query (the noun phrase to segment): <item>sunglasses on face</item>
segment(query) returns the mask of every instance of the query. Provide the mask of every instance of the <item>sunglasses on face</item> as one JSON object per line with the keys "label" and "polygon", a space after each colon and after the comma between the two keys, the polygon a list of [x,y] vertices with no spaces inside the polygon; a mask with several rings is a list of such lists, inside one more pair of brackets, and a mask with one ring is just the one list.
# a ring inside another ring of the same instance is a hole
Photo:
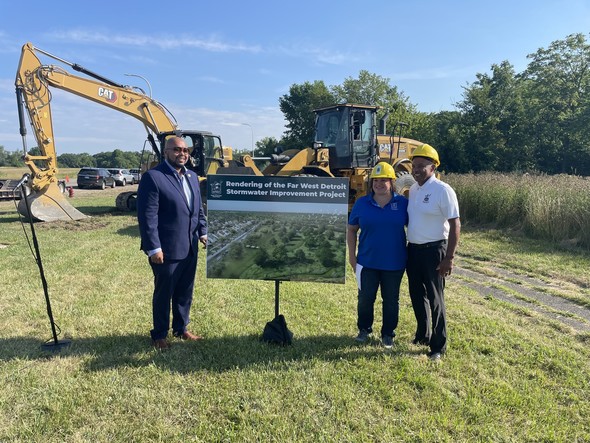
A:
{"label": "sunglasses on face", "polygon": [[178,147],[171,147],[173,148],[169,148],[169,150],[173,151],[178,154],[180,153],[187,154],[190,152],[188,148]]}

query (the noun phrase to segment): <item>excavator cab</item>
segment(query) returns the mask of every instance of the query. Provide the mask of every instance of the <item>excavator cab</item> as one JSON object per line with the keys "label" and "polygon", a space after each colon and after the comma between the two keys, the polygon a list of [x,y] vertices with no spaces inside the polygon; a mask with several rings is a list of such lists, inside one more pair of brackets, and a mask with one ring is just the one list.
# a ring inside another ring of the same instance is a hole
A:
{"label": "excavator cab", "polygon": [[207,131],[177,131],[162,132],[158,137],[160,142],[160,153],[163,153],[166,138],[173,136],[177,136],[183,138],[191,153],[191,161],[188,167],[196,172],[201,179],[205,178],[209,174],[215,173],[219,167],[224,165],[224,158],[222,145],[220,137]]}
{"label": "excavator cab", "polygon": [[376,137],[376,111],[379,107],[362,105],[343,104],[315,110],[316,116],[316,131],[315,142],[316,146],[321,146],[329,149],[329,166],[332,171],[355,168],[371,168],[377,162]]}

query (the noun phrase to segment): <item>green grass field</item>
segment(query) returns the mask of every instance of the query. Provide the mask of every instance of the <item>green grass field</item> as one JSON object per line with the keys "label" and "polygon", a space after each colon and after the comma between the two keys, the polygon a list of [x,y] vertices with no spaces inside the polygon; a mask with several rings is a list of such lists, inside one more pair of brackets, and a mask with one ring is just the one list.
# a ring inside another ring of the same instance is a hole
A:
{"label": "green grass field", "polygon": [[[259,342],[265,323],[274,317],[274,283],[269,281],[205,279],[205,251],[201,251],[190,329],[205,336],[205,341],[194,343],[174,341],[171,351],[158,354],[150,345],[152,276],[145,256],[139,250],[138,231],[134,215],[115,212],[112,190],[72,199],[74,206],[93,217],[70,223],[35,224],[54,317],[62,338],[72,339],[72,344],[58,353],[44,352],[40,346],[52,337],[39,273],[12,202],[0,203],[0,442],[258,442],[590,442],[590,334],[565,327],[561,323],[470,289],[458,276],[449,278],[446,292],[450,340],[448,353],[440,365],[427,360],[425,348],[411,345],[415,326],[405,280],[402,285],[400,322],[394,347],[387,352],[376,339],[368,345],[356,345],[356,284],[348,266],[346,285],[286,282],[280,284],[281,310],[294,334],[294,345],[283,348]],[[564,249],[497,230],[479,230],[466,221],[457,261],[503,267],[523,276],[540,276],[556,287],[567,285],[580,298],[590,302],[589,253]],[[376,330],[380,325],[380,303],[376,304]]]}

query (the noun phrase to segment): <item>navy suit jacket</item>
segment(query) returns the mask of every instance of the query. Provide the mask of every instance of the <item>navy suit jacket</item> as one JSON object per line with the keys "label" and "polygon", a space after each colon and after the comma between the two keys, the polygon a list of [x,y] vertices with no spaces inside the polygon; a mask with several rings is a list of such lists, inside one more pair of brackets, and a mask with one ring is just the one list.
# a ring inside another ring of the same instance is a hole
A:
{"label": "navy suit jacket", "polygon": [[138,190],[137,213],[141,238],[141,248],[145,252],[159,248],[163,251],[164,259],[179,260],[186,258],[190,252],[197,253],[199,237],[207,234],[207,224],[202,201],[197,173],[187,169],[185,177],[192,191],[193,199],[193,210],[189,208],[182,186],[169,166],[164,162],[143,174]]}

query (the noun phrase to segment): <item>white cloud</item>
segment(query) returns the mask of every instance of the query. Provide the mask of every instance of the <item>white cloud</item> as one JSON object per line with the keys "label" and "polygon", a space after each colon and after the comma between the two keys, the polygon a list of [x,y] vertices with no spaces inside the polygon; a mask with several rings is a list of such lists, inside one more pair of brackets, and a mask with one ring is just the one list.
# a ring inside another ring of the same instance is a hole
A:
{"label": "white cloud", "polygon": [[200,80],[205,82],[212,83],[224,84],[227,83],[223,80],[217,77],[207,76],[201,76],[196,78],[198,79],[196,80]]}
{"label": "white cloud", "polygon": [[432,67],[408,71],[397,72],[390,75],[394,80],[424,80],[441,79],[473,76],[477,71],[474,67],[468,66],[454,67],[443,66],[439,67]]}
{"label": "white cloud", "polygon": [[93,31],[78,29],[73,30],[54,32],[48,35],[52,38],[69,42],[90,43],[97,43],[107,45],[120,45],[140,47],[157,47],[161,49],[186,48],[194,48],[212,52],[245,52],[256,53],[262,50],[260,46],[256,45],[250,45],[243,43],[232,43],[226,42],[214,35],[204,38],[197,38],[189,35],[179,36],[172,36],[161,34],[155,36],[149,35],[132,34],[128,35],[110,33],[106,31]]}
{"label": "white cloud", "polygon": [[317,46],[312,46],[298,45],[296,46],[281,46],[276,49],[277,52],[290,57],[309,59],[313,63],[323,65],[342,65],[346,63],[357,63],[360,59],[357,55],[353,55],[349,53],[335,50],[330,48],[325,48]]}

